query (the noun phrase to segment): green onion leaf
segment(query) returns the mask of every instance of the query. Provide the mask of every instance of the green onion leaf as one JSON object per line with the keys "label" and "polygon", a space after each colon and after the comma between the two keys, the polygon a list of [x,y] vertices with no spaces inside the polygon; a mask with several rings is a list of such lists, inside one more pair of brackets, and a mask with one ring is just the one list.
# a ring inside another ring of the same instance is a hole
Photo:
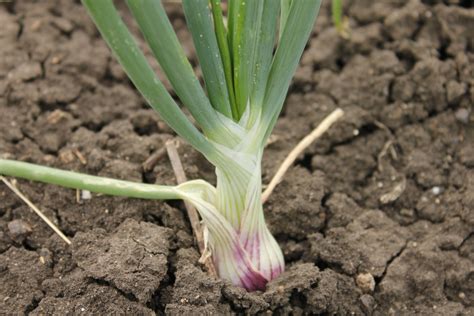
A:
{"label": "green onion leaf", "polygon": [[210,0],[211,4],[215,31],[220,52],[225,74],[227,88],[229,96],[232,114],[232,117],[236,120],[238,116],[235,102],[232,63],[232,59],[230,54],[228,41],[227,38],[227,33],[225,28],[220,0]]}
{"label": "green onion leaf", "polygon": [[[227,30],[228,28],[227,36],[228,44],[231,51],[232,51],[233,43],[237,28],[237,23],[240,5],[242,1],[243,0],[228,0],[227,3],[228,10],[227,15]],[[232,54],[231,57],[233,58]]]}
{"label": "green onion leaf", "polygon": [[347,18],[343,16],[343,5],[342,0],[332,0],[332,20],[340,36],[347,39],[350,35],[349,30],[349,22]]}
{"label": "green onion leaf", "polygon": [[337,29],[340,30],[342,29],[342,1],[340,0],[333,0],[332,3],[332,20]]}
{"label": "green onion leaf", "polygon": [[237,110],[240,119],[250,101],[250,96],[255,78],[253,76],[258,36],[265,1],[260,1],[243,0],[236,2],[235,7],[238,11],[233,30],[232,45],[233,66],[234,76],[234,88],[236,100]]}
{"label": "green onion leaf", "polygon": [[192,35],[194,44],[202,71],[207,90],[211,103],[216,110],[228,117],[232,117],[230,103],[221,55],[219,49],[209,7],[208,0],[183,0],[183,7],[188,27]]}
{"label": "green onion leaf", "polygon": [[52,168],[24,162],[0,159],[0,174],[2,175],[18,177],[29,180],[58,185],[69,188],[85,190],[109,195],[130,197],[146,199],[179,199],[181,194],[173,187],[159,185],[139,183],[95,176]]}
{"label": "green onion leaf", "polygon": [[252,111],[254,116],[260,112],[265,94],[265,90],[271,65],[273,58],[273,52],[274,48],[278,17],[278,12],[280,8],[280,2],[273,0],[262,0],[263,4],[263,10],[261,20],[257,30],[257,34],[255,52],[253,73],[252,78],[253,84],[250,104],[252,105]]}
{"label": "green onion leaf", "polygon": [[195,119],[206,135],[225,143],[229,138],[229,133],[225,126],[220,122],[219,117],[211,105],[198,80],[193,71],[192,67],[187,59],[160,0],[127,0],[127,3],[139,26],[145,38],[153,52],[161,67],[166,74],[176,93],[185,106],[188,108]]}
{"label": "green onion leaf", "polygon": [[157,78],[137,44],[120,17],[111,0],[103,0],[99,1],[91,0],[82,0],[85,5],[103,37],[107,42],[131,80],[148,102],[160,115],[175,132],[186,140],[199,151],[210,158],[214,151],[213,147],[188,119],[175,102],[161,82]]}
{"label": "green onion leaf", "polygon": [[281,39],[281,36],[285,27],[285,26],[288,16],[290,10],[291,4],[293,0],[281,0],[281,9],[280,18],[279,35],[279,39]]}
{"label": "green onion leaf", "polygon": [[321,0],[300,0],[292,2],[286,23],[271,67],[264,100],[262,123],[265,130],[260,141],[263,145],[271,132],[281,111],[293,75],[298,65],[299,61],[310,35],[321,4]]}

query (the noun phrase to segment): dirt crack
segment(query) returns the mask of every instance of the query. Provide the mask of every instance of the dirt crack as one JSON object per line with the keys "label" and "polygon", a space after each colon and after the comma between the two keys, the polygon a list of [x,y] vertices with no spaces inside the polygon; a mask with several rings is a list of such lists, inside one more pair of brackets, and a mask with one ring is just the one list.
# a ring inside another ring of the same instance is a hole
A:
{"label": "dirt crack", "polygon": [[[28,315],[38,307],[42,299],[33,298],[33,299],[30,304],[27,305],[24,310],[25,315]],[[44,295],[44,292],[43,293]]]}
{"label": "dirt crack", "polygon": [[113,282],[110,282],[103,279],[93,278],[95,277],[90,277],[88,278],[91,284],[92,283],[102,286],[106,286],[111,288],[115,290],[122,296],[129,301],[134,302],[139,302],[139,300],[137,299],[133,293],[126,292],[117,287]]}
{"label": "dirt crack", "polygon": [[159,251],[155,251],[151,250],[144,244],[139,240],[135,238],[132,237],[132,240],[142,247],[145,252],[152,255],[160,255],[167,256],[167,253],[166,253]]}
{"label": "dirt crack", "polygon": [[380,277],[376,277],[374,278],[376,282],[376,292],[379,285],[383,280],[390,266],[393,262],[396,259],[402,255],[403,251],[407,248],[410,241],[411,240],[407,240],[405,243],[396,254],[391,257],[387,262],[385,266],[385,268],[381,276]]}
{"label": "dirt crack", "polygon": [[457,248],[458,251],[460,251],[460,250],[463,246],[465,242],[473,236],[474,236],[474,231],[470,233],[463,239],[463,240]]}

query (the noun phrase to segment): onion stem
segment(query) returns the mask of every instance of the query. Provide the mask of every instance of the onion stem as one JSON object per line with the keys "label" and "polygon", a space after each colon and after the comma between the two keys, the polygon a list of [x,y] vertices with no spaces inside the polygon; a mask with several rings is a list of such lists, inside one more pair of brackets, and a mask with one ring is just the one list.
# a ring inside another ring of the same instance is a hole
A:
{"label": "onion stem", "polygon": [[110,195],[147,199],[180,199],[179,195],[174,187],[158,185],[138,183],[95,176],[52,168],[46,167],[24,162],[0,159],[0,174],[10,176],[71,188],[85,190]]}

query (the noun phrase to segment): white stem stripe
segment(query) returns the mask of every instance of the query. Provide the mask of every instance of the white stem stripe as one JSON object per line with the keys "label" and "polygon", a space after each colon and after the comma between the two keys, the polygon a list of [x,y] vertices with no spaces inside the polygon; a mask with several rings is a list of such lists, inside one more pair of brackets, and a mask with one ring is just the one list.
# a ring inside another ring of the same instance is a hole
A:
{"label": "white stem stripe", "polygon": [[344,115],[344,112],[338,108],[329,115],[308,135],[304,137],[288,155],[284,161],[281,165],[273,178],[262,195],[262,203],[265,203],[275,188],[281,181],[284,175],[300,154],[313,142],[328,130],[331,126],[333,124]]}

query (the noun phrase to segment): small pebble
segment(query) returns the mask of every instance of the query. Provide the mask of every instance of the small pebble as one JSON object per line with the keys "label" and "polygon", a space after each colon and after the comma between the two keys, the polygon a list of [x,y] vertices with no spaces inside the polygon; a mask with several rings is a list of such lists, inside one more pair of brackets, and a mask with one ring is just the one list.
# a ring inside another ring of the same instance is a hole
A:
{"label": "small pebble", "polygon": [[32,231],[32,229],[30,225],[24,221],[20,219],[16,219],[8,223],[8,227],[10,235],[13,239],[15,239],[19,237],[26,237],[26,235],[29,235]]}
{"label": "small pebble", "polygon": [[38,20],[34,21],[31,25],[31,29],[32,31],[36,31],[41,27],[42,23],[40,20]]}
{"label": "small pebble", "polygon": [[58,56],[53,56],[51,59],[51,64],[55,65],[60,63],[61,62],[61,58]]}
{"label": "small pebble", "polygon": [[82,190],[81,193],[81,199],[84,200],[90,200],[92,197],[91,192],[86,190]]}
{"label": "small pebble", "polygon": [[360,135],[359,134],[359,130],[358,129],[354,129],[353,131],[353,135],[356,136]]}
{"label": "small pebble", "polygon": [[439,195],[442,191],[441,187],[437,186],[434,186],[431,191],[433,191],[431,192],[435,195]]}
{"label": "small pebble", "polygon": [[72,151],[68,150],[64,151],[61,151],[59,155],[60,160],[65,163],[70,163],[75,160],[75,157]]}
{"label": "small pebble", "polygon": [[361,296],[360,297],[359,299],[363,309],[366,314],[371,315],[375,304],[375,300],[374,299],[371,295],[365,294]]}
{"label": "small pebble", "polygon": [[374,291],[375,287],[375,281],[371,273],[360,273],[356,278],[356,283],[359,288],[365,293],[370,293]]}
{"label": "small pebble", "polygon": [[36,62],[28,62],[21,64],[7,74],[8,79],[14,82],[25,81],[27,81],[38,77],[42,75],[42,71],[40,63]]}
{"label": "small pebble", "polygon": [[70,33],[73,29],[74,27],[70,21],[64,18],[55,18],[52,22],[57,28],[66,33]]}
{"label": "small pebble", "polygon": [[415,215],[414,210],[410,209],[402,208],[404,209],[401,209],[400,213],[402,216],[409,217],[413,217]]}
{"label": "small pebble", "polygon": [[469,118],[470,112],[468,109],[464,108],[460,108],[455,112],[455,116],[457,120],[465,124],[466,124],[469,122]]}
{"label": "small pebble", "polygon": [[53,263],[52,254],[50,250],[46,248],[42,248],[38,251],[39,257],[39,261],[43,264],[48,266],[52,266]]}

